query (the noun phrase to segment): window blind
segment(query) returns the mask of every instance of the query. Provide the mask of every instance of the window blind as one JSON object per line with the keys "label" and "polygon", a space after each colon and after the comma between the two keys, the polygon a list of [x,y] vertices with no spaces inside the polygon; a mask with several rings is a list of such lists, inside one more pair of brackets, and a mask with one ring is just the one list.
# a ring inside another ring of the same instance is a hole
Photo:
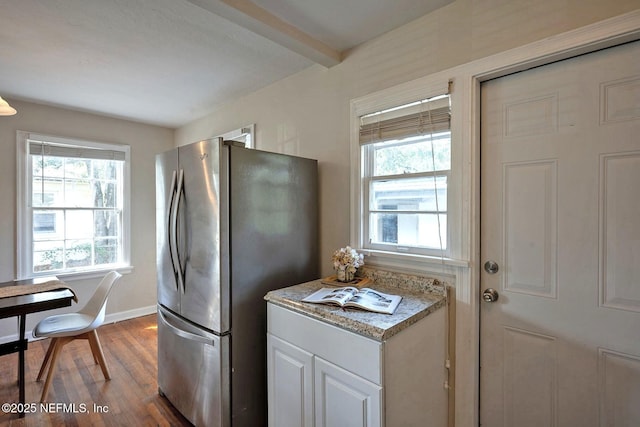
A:
{"label": "window blind", "polygon": [[360,117],[361,123],[359,131],[359,141],[361,145],[400,139],[432,133],[444,132],[450,129],[451,112],[448,94],[408,104],[398,107],[365,115]]}
{"label": "window blind", "polygon": [[125,151],[98,148],[92,147],[67,145],[43,141],[29,140],[29,155],[38,155],[59,157],[76,158],[125,161]]}

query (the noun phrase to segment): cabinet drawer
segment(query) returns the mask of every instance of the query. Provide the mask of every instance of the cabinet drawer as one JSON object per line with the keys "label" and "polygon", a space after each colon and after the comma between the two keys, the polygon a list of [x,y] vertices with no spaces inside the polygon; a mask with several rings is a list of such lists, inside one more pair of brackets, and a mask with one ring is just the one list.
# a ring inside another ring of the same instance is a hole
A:
{"label": "cabinet drawer", "polygon": [[272,334],[328,361],[339,366],[378,385],[382,385],[382,376],[381,372],[382,360],[382,343],[345,330],[276,305],[268,302],[268,331]]}

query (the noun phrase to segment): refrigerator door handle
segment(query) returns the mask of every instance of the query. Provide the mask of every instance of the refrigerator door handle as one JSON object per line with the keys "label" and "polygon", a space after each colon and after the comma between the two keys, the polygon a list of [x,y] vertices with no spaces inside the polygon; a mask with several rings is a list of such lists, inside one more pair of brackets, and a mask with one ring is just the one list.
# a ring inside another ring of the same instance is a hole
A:
{"label": "refrigerator door handle", "polygon": [[174,269],[177,273],[178,287],[184,293],[185,289],[184,284],[184,271],[183,271],[178,242],[178,215],[179,207],[184,188],[184,169],[179,170],[176,192],[176,196],[172,208],[171,223],[172,221],[171,230],[174,244],[173,246],[175,254]]}
{"label": "refrigerator door handle", "polygon": [[175,201],[176,191],[176,183],[177,173],[175,169],[172,174],[172,178],[171,183],[170,190],[169,211],[167,217],[167,234],[168,238],[169,254],[173,269],[176,283],[176,291],[179,291],[178,284],[178,269],[176,266],[176,259],[177,255],[174,255],[175,249],[175,234],[173,231],[174,227],[173,214],[173,205]]}
{"label": "refrigerator door handle", "polygon": [[213,347],[215,341],[206,337],[185,331],[177,327],[170,323],[170,322],[162,311],[163,310],[158,310],[158,314],[161,319],[162,323],[166,325],[175,334],[183,338],[194,341],[209,345]]}

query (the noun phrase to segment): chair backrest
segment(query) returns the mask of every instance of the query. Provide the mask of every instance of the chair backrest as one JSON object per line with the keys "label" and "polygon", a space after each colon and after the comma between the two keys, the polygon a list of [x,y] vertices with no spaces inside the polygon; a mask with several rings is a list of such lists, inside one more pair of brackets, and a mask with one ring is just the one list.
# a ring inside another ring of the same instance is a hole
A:
{"label": "chair backrest", "polygon": [[79,312],[94,318],[94,320],[91,324],[91,328],[94,328],[100,325],[104,322],[105,313],[108,297],[116,281],[123,276],[114,270],[105,275],[98,285],[96,290],[91,298]]}

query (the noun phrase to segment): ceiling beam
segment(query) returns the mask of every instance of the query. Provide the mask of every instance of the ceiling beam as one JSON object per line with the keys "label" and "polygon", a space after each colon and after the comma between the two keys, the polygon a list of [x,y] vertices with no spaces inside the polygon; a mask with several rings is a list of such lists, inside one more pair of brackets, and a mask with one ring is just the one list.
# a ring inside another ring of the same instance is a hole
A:
{"label": "ceiling beam", "polygon": [[341,53],[299,29],[249,0],[188,0],[189,2],[239,25],[276,43],[313,61],[326,67],[331,67],[341,62]]}

